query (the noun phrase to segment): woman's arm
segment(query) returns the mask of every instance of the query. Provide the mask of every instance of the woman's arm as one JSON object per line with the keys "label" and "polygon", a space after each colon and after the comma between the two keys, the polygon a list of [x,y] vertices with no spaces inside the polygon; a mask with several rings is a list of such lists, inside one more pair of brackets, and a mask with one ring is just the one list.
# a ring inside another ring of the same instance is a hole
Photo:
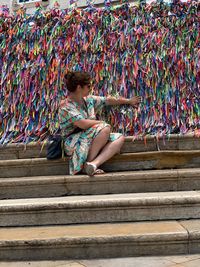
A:
{"label": "woman's arm", "polygon": [[141,101],[141,97],[137,96],[133,97],[129,99],[122,97],[118,97],[118,98],[110,96],[109,95],[106,99],[106,104],[109,105],[125,105],[127,104],[133,106],[133,107],[138,106]]}
{"label": "woman's arm", "polygon": [[74,124],[75,126],[85,130],[97,124],[99,124],[103,122],[98,120],[84,119],[80,119],[82,120],[75,121]]}

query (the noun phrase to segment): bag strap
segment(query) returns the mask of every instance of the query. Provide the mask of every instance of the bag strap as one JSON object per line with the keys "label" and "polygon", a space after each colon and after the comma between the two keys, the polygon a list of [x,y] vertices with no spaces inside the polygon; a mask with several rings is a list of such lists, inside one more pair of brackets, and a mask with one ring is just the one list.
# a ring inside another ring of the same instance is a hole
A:
{"label": "bag strap", "polygon": [[62,157],[63,160],[65,157],[65,156],[64,152],[65,154],[64,149],[64,138],[62,136],[61,143]]}
{"label": "bag strap", "polygon": [[86,100],[83,98],[85,110],[87,114],[87,118],[89,118],[88,108]]}

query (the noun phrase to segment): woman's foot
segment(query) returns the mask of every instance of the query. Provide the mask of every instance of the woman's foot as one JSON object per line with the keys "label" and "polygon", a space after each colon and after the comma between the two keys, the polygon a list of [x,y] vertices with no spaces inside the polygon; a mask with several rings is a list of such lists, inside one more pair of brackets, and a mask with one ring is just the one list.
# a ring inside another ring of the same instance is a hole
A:
{"label": "woman's foot", "polygon": [[86,162],[84,167],[84,171],[87,175],[91,176],[100,174],[104,174],[105,172],[101,169],[97,169],[97,166],[94,164],[87,162]]}
{"label": "woman's foot", "polygon": [[105,172],[101,169],[96,169],[96,170],[94,174],[94,175],[98,175],[105,174]]}
{"label": "woman's foot", "polygon": [[85,171],[87,175],[92,176],[93,176],[97,168],[98,167],[94,164],[87,162],[86,161],[84,168]]}

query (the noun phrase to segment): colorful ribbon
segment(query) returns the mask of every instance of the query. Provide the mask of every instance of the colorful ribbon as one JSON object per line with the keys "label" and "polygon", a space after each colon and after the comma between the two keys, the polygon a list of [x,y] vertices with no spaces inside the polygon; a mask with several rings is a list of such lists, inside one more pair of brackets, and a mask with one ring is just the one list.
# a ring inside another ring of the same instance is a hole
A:
{"label": "colorful ribbon", "polygon": [[184,134],[191,130],[198,136],[200,129],[200,35],[199,28],[200,18],[199,9],[200,3],[195,1],[188,2],[177,2],[176,6],[158,2],[144,5],[142,7],[130,6],[126,3],[116,7],[106,4],[105,8],[88,8],[84,9],[72,8],[61,10],[56,6],[51,10],[46,11],[39,6],[34,15],[29,15],[22,9],[14,15],[9,14],[5,9],[0,9],[0,129],[0,144],[15,142],[22,142],[26,143],[46,139],[49,133],[57,131],[59,127],[57,115],[60,98],[68,94],[63,82],[64,73],[69,70],[75,70],[90,71],[93,80],[94,94],[130,97],[137,95],[142,96],[142,103],[136,110],[128,106],[114,107],[101,114],[113,127],[113,131],[120,131],[127,135],[144,136],[151,134],[158,136],[176,133]]}

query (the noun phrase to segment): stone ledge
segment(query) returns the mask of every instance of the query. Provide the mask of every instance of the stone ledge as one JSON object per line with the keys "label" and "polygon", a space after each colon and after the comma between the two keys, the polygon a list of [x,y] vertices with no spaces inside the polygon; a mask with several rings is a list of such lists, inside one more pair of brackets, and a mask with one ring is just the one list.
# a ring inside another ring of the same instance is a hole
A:
{"label": "stone ledge", "polygon": [[27,159],[5,160],[0,160],[0,178],[17,177],[29,176],[54,175],[68,174],[69,172],[68,159],[54,160],[49,161],[45,158],[37,158],[33,159]]}
{"label": "stone ledge", "polygon": [[182,151],[154,151],[150,152],[132,153],[126,153],[115,156],[102,165],[102,168],[108,171],[142,170],[147,169],[159,169],[182,168],[198,168],[200,165],[200,150],[191,150],[189,151],[186,150]]}
{"label": "stone ledge", "polygon": [[81,175],[71,176],[67,175],[51,176],[22,177],[16,178],[0,178],[0,199],[13,198],[17,198],[54,197],[74,195],[112,194],[126,193],[155,192],[186,190],[200,190],[200,169],[178,169],[176,170],[165,170],[164,172],[160,170],[137,171],[131,172],[126,172],[106,173],[105,175],[90,177],[86,175]]}
{"label": "stone ledge", "polygon": [[189,220],[185,221],[180,221],[180,224],[188,231],[189,239],[189,252],[192,253],[198,253],[196,252],[200,251],[200,221],[198,220]]}
{"label": "stone ledge", "polygon": [[150,222],[132,223],[110,224],[96,224],[69,226],[58,226],[15,228],[0,228],[0,259],[7,260],[25,260],[64,259],[87,258],[114,257],[136,256],[143,255],[163,255],[188,253],[188,232],[176,221]]}
{"label": "stone ledge", "polygon": [[[183,151],[158,151],[135,153],[126,153],[115,156],[102,165],[102,168],[106,171],[110,172],[121,171],[131,171],[135,170],[156,169],[183,168],[198,168],[200,165],[200,150],[193,150],[189,151],[185,150]],[[26,159],[4,160],[0,160],[0,178],[32,176],[60,175],[64,175],[69,173],[69,163],[68,158],[57,160],[48,160],[45,158],[37,158],[33,159]]]}
{"label": "stone ledge", "polygon": [[[141,152],[155,151],[162,150],[200,150],[200,139],[191,134],[183,136],[175,135],[169,135],[171,136],[159,139],[153,136],[148,136],[144,139],[143,137],[139,137],[138,139],[133,141],[133,137],[126,137],[124,145],[122,148],[122,153]],[[26,145],[20,144],[9,144],[6,146],[0,146],[0,150],[1,152],[0,156],[0,160],[12,159],[33,158],[42,157],[46,157],[46,147],[45,143],[37,144],[39,143],[31,143]]]}
{"label": "stone ledge", "polygon": [[196,219],[200,218],[200,192],[196,191],[181,191],[183,192],[150,193],[101,195],[89,196],[74,196],[55,198],[48,198],[9,200],[0,200],[0,226],[13,226],[61,224],[91,223],[102,222],[138,221],[151,220],[183,219],[190,218]]}

